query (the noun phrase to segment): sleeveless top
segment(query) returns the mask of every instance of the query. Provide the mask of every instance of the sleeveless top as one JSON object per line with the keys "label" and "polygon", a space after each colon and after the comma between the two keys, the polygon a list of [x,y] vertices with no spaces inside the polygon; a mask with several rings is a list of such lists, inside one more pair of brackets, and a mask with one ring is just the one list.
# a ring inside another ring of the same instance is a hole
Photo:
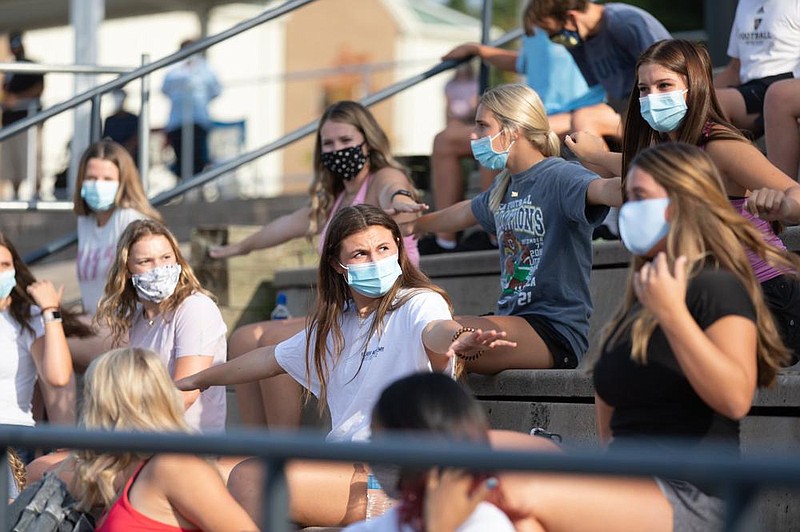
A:
{"label": "sleeveless top", "polygon": [[[785,245],[775,233],[770,223],[749,212],[746,207],[746,197],[738,197],[728,196],[729,201],[736,211],[750,222],[761,234],[765,242],[780,249],[785,250]],[[784,272],[772,266],[754,252],[748,248],[745,250],[752,269],[759,283],[763,283],[769,280],[784,274]],[[701,141],[698,147],[705,151],[705,147],[709,140],[711,131],[715,123],[709,119],[703,127]]]}
{"label": "sleeveless top", "polygon": [[199,529],[187,529],[162,523],[144,515],[133,507],[129,499],[129,491],[144,466],[148,463],[149,459],[142,462],[128,480],[121,495],[109,510],[102,524],[97,528],[97,532],[195,532]]}
{"label": "sleeveless top", "polygon": [[[325,239],[332,217],[339,209],[344,199],[345,193],[343,190],[337,197],[333,205],[323,230],[321,231],[318,246],[318,251],[321,256]],[[417,246],[417,240],[412,236],[403,237],[403,239],[407,255],[412,264],[419,267],[419,254]],[[366,193],[373,176],[373,174],[369,174],[360,187],[352,201],[351,206],[359,205],[364,203],[366,197]]]}

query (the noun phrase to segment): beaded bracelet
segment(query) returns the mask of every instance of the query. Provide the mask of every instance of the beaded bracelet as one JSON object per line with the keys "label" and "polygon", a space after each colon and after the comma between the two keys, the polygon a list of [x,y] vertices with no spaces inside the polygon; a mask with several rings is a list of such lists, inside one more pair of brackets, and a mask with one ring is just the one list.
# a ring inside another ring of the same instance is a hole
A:
{"label": "beaded bracelet", "polygon": [[[472,355],[466,355],[456,352],[456,356],[462,360],[467,362],[476,360],[481,357],[485,350],[480,350]],[[473,327],[460,327],[454,334],[452,338],[452,342],[455,342],[463,333],[467,332],[471,333],[477,330]]]}

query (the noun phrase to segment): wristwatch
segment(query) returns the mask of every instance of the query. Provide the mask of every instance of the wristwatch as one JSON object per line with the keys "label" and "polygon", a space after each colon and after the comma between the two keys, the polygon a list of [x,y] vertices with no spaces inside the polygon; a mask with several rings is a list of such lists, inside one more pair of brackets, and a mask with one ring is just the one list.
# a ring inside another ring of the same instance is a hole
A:
{"label": "wristwatch", "polygon": [[50,309],[42,311],[42,316],[44,323],[57,322],[62,322],[62,316],[59,310],[55,309]]}

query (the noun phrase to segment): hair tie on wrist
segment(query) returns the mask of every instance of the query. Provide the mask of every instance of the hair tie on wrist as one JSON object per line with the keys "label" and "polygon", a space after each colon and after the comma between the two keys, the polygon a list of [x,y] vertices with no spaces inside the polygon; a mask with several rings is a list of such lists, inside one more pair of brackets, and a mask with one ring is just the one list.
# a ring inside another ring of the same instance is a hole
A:
{"label": "hair tie on wrist", "polygon": [[403,189],[398,189],[391,194],[390,198],[390,202],[392,202],[397,195],[402,195],[408,197],[413,200],[415,199],[413,193],[407,190]]}
{"label": "hair tie on wrist", "polygon": [[[461,353],[455,352],[456,356],[460,359],[467,362],[476,360],[481,357],[485,350],[481,350],[472,355],[465,355]],[[452,338],[452,342],[455,342],[464,332],[474,333],[477,329],[473,327],[460,327],[454,334]]]}

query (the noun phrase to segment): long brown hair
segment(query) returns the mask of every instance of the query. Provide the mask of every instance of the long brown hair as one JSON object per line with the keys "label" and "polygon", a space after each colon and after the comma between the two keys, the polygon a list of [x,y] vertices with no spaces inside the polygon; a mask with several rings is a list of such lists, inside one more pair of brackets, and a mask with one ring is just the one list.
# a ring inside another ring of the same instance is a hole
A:
{"label": "long brown hair", "polygon": [[[316,306],[307,319],[306,336],[306,376],[308,381],[313,371],[320,381],[319,403],[321,411],[325,406],[327,394],[327,381],[331,363],[337,360],[344,348],[345,342],[339,323],[339,319],[343,311],[351,301],[350,290],[344,277],[334,267],[340,259],[341,244],[346,238],[374,226],[384,227],[390,231],[397,245],[399,262],[402,273],[391,289],[382,297],[373,315],[372,323],[364,344],[366,350],[369,339],[376,335],[380,336],[386,314],[399,308],[419,291],[432,291],[438,293],[450,304],[449,298],[443,290],[432,283],[429,278],[409,261],[405,248],[401,232],[395,221],[379,208],[362,204],[341,209],[334,215],[327,232],[318,269]],[[327,346],[329,335],[333,340],[333,351],[329,352]],[[410,288],[399,297],[399,291]]]}
{"label": "long brown hair", "polygon": [[77,215],[82,216],[92,215],[94,213],[81,196],[81,189],[86,175],[86,171],[89,160],[94,158],[111,162],[116,166],[119,172],[119,186],[115,200],[115,207],[130,208],[135,210],[154,220],[162,221],[161,215],[150,205],[141,183],[140,175],[132,158],[125,148],[112,140],[104,139],[89,146],[82,155],[78,169],[78,174],[73,199],[74,205],[73,210]]}
{"label": "long brown hair", "polygon": [[712,63],[706,47],[686,40],[675,39],[659,41],[653,44],[640,55],[635,67],[635,77],[629,100],[625,125],[623,133],[622,170],[623,189],[626,175],[633,159],[640,151],[654,144],[667,141],[665,136],[651,128],[641,115],[638,86],[639,82],[639,67],[648,64],[656,64],[685,78],[688,90],[686,96],[687,114],[677,130],[677,141],[697,146],[704,143],[703,130],[707,123],[711,122],[718,125],[711,130],[709,140],[729,139],[750,142],[726,119],[718,100],[713,86]]}
{"label": "long brown hair", "polygon": [[[15,274],[16,284],[10,293],[11,301],[9,308],[9,312],[12,317],[23,329],[33,335],[34,331],[29,322],[31,318],[31,307],[37,305],[26,289],[35,282],[36,278],[24,262],[13,244],[5,233],[0,232],[0,246],[5,247],[11,255]],[[66,336],[88,337],[94,334],[89,326],[80,321],[77,314],[67,309],[61,308],[63,330]]]}
{"label": "long brown hair", "polygon": [[314,158],[314,179],[310,185],[311,209],[308,237],[316,235],[329,216],[337,195],[344,189],[343,179],[331,173],[322,163],[321,128],[329,121],[353,125],[364,137],[368,152],[368,165],[372,173],[388,167],[395,168],[408,175],[407,170],[393,157],[388,138],[370,111],[358,102],[346,100],[334,103],[327,108],[320,119],[315,137]]}
{"label": "long brown hair", "polygon": [[177,262],[182,267],[178,284],[173,294],[162,301],[159,305],[161,314],[166,316],[175,310],[189,296],[194,293],[202,293],[214,299],[213,295],[204,289],[195,275],[191,267],[182,254],[178,243],[174,236],[164,224],[158,221],[147,219],[140,219],[130,223],[120,237],[116,251],[116,259],[109,271],[103,295],[99,303],[95,318],[98,323],[104,322],[111,328],[114,346],[118,346],[131,327],[139,300],[135,289],[131,282],[131,275],[128,268],[128,260],[132,246],[146,236],[156,235],[165,237],[169,242]]}
{"label": "long brown hair", "polygon": [[[758,230],[731,206],[725,194],[720,176],[710,157],[697,147],[683,143],[664,143],[644,150],[632,161],[631,168],[637,168],[649,174],[658,184],[666,189],[670,202],[671,220],[666,245],[666,253],[671,268],[678,256],[685,255],[688,260],[690,278],[696,276],[705,266],[712,265],[732,272],[747,290],[756,312],[758,375],[758,385],[763,386],[772,383],[777,370],[789,360],[789,352],[782,341],[771,313],[765,304],[761,287],[753,272],[745,250],[749,249],[773,266],[796,273],[800,268],[800,258],[786,251],[767,244]],[[632,286],[634,277],[648,259],[633,257],[626,292],[622,305],[607,330],[617,332],[609,340],[615,344],[629,330],[632,337],[632,358],[645,364],[647,344],[658,323],[652,313],[643,308],[626,320],[626,316],[637,300]]]}

